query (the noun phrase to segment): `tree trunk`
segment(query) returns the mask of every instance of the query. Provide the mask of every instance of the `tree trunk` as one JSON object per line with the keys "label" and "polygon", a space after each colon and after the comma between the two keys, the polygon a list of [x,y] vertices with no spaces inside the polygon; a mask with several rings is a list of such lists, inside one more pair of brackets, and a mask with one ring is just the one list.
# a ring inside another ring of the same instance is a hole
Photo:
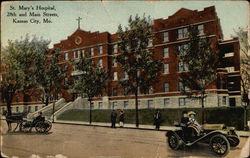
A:
{"label": "tree trunk", "polygon": [[202,94],[201,98],[201,102],[202,106],[201,104],[202,108],[202,111],[201,124],[204,124],[205,123],[205,119],[203,118],[205,118],[204,113],[204,94]]}
{"label": "tree trunk", "polygon": [[55,107],[55,100],[53,98],[53,103],[52,116],[52,121],[54,124],[54,119]]}
{"label": "tree trunk", "polygon": [[89,124],[93,123],[92,122],[92,104],[91,106],[92,101],[93,100],[89,99],[89,105],[90,103],[89,107],[90,105],[89,112]]}
{"label": "tree trunk", "polygon": [[12,101],[9,99],[7,101],[7,111],[9,116],[12,115],[11,106]]}
{"label": "tree trunk", "polygon": [[139,119],[138,106],[138,94],[136,90],[135,95],[135,102],[136,116],[136,127],[139,128]]}
{"label": "tree trunk", "polygon": [[24,104],[24,108],[23,111],[25,112],[29,112],[28,109],[29,95],[24,92],[23,93],[23,98],[24,96],[23,100]]}

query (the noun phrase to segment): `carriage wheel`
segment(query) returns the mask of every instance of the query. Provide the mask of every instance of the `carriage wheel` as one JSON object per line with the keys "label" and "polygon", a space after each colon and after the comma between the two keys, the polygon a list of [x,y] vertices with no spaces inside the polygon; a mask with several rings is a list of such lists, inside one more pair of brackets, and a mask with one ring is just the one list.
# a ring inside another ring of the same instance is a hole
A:
{"label": "carriage wheel", "polygon": [[174,150],[177,150],[179,148],[180,142],[179,138],[174,134],[170,134],[168,137],[168,143],[170,148]]}
{"label": "carriage wheel", "polygon": [[31,129],[30,124],[29,126],[28,122],[24,122],[26,123],[22,123],[21,126],[21,131],[25,132],[29,132]]}
{"label": "carriage wheel", "polygon": [[218,134],[214,136],[210,139],[210,146],[214,153],[215,153],[220,156],[226,156],[224,155],[228,154],[229,150],[230,150],[230,146],[229,142],[225,136],[221,134]]}
{"label": "carriage wheel", "polygon": [[239,145],[240,141],[238,137],[239,136],[231,135],[233,136],[229,136],[227,137],[231,147],[235,147]]}
{"label": "carriage wheel", "polygon": [[45,126],[44,122],[39,121],[41,122],[37,122],[35,126],[36,131],[40,133],[44,133],[46,130],[46,124]]}
{"label": "carriage wheel", "polygon": [[52,127],[52,123],[49,121],[44,121],[45,131],[43,132],[47,132],[50,131]]}

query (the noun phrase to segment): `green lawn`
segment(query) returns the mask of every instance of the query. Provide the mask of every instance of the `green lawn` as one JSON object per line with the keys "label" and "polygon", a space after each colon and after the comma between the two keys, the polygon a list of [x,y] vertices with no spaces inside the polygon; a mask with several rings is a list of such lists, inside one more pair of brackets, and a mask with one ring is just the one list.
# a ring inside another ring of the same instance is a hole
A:
{"label": "green lawn", "polygon": [[[244,113],[243,108],[235,107],[220,107],[216,108],[205,108],[205,117],[206,123],[223,123],[229,126],[233,126],[237,128],[238,129],[243,129],[244,125],[243,124],[243,119]],[[162,121],[162,125],[173,125],[175,121],[176,122],[179,122],[182,114],[182,111],[186,110],[189,111],[195,111],[197,114],[196,118],[200,123],[201,117],[201,109],[197,108],[185,108],[183,109],[161,109]],[[85,121],[86,122],[90,121],[89,120],[89,110],[81,110],[73,109],[75,110],[70,110],[66,111],[58,117],[58,120]],[[110,118],[111,110],[92,110],[92,121],[95,122],[110,122]],[[143,109],[139,110],[139,116],[140,124],[153,124],[153,117],[155,110],[156,109]],[[135,124],[135,110],[125,110],[125,123],[130,123]],[[250,120],[250,113],[248,108],[248,120]]]}

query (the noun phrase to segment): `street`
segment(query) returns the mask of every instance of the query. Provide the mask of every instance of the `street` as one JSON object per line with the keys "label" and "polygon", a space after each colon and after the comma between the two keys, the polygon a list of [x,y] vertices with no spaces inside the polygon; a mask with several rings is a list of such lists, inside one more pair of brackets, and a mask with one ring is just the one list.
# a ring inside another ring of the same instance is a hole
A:
{"label": "street", "polygon": [[[50,133],[46,134],[39,134],[34,131],[30,133],[23,133],[19,132],[11,133],[7,133],[7,126],[5,121],[2,121],[1,132],[1,152],[10,157],[21,158],[51,158],[55,157],[70,158],[157,158],[180,157],[195,157],[200,158],[215,157],[212,151],[211,152],[208,145],[201,144],[182,150],[172,151],[166,143],[165,132],[159,131],[118,128],[114,129],[104,127],[58,124],[54,124]],[[237,158],[241,154],[241,150],[247,141],[247,138],[241,138],[241,142],[239,146],[231,149],[229,153],[226,157],[229,158]]]}

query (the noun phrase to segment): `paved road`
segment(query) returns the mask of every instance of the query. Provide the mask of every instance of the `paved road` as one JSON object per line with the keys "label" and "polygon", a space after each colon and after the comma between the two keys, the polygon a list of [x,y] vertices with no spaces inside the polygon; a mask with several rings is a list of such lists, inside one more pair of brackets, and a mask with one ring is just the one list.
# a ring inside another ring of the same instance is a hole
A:
{"label": "paved road", "polygon": [[[1,129],[2,133],[2,153],[11,157],[16,156],[19,158],[51,158],[55,157],[68,158],[167,158],[176,157],[174,158],[183,157],[197,157],[206,158],[215,156],[209,149],[207,145],[200,144],[196,146],[183,150],[173,151],[167,147],[164,132],[158,131],[141,130],[131,129],[122,129],[118,128],[114,129],[102,127],[98,127],[77,125],[53,124],[52,132],[48,134],[38,134],[33,131],[32,133],[6,133],[6,123],[4,122]],[[235,158],[239,157],[243,147],[247,142],[247,138],[241,138],[241,143],[237,148],[233,148],[226,157],[231,158]]]}

